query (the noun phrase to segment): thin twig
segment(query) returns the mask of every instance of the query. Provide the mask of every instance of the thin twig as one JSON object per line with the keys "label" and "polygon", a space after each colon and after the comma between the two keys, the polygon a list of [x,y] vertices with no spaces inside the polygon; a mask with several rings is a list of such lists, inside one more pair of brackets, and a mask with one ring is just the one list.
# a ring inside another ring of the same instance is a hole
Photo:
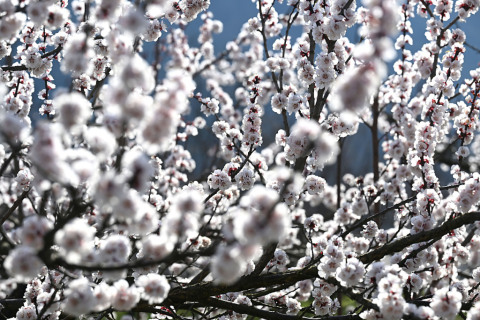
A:
{"label": "thin twig", "polygon": [[27,196],[30,190],[26,190],[21,194],[13,204],[0,218],[0,225],[4,225],[3,224],[18,207]]}

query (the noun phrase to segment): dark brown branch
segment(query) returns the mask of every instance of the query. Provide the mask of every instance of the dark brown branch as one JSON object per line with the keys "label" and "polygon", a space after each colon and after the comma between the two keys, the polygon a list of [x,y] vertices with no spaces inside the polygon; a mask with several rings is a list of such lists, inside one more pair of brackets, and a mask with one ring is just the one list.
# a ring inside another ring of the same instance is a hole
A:
{"label": "dark brown branch", "polygon": [[439,239],[435,238],[422,245],[413,251],[406,257],[399,262],[398,264],[400,267],[404,267],[407,260],[414,258],[418,255],[417,254],[426,249],[435,243]]}
{"label": "dark brown branch", "polygon": [[261,273],[268,263],[273,257],[278,244],[279,243],[275,242],[270,244],[265,247],[263,253],[255,267],[254,271],[250,274],[253,275],[260,275]]}
{"label": "dark brown branch", "polygon": [[[310,96],[308,101],[310,113],[310,118],[314,121],[318,122],[320,118],[321,113],[326,102],[329,92],[324,89],[319,89],[317,92],[317,100],[315,101],[314,93],[315,91],[315,84],[313,83],[309,85],[308,91]],[[294,170],[298,172],[304,173],[305,166],[308,156],[313,148],[313,143],[307,148],[308,152],[307,155],[296,159],[294,166]],[[310,31],[308,35],[309,36],[310,48],[309,55],[308,59],[313,66],[314,63],[315,46],[316,44],[314,40],[312,32]],[[329,53],[334,51],[336,41],[331,41],[333,40],[326,39]]]}
{"label": "dark brown branch", "polygon": [[10,163],[16,155],[16,152],[12,151],[10,155],[7,159],[5,159],[0,168],[0,176],[4,176],[3,175],[8,167]]}
{"label": "dark brown branch", "polygon": [[62,51],[63,47],[64,46],[60,45],[53,50],[49,52],[45,53],[41,56],[42,60],[44,58],[46,58],[53,55],[54,56],[55,56]]}
{"label": "dark brown branch", "polygon": [[[241,278],[235,283],[231,285],[218,285],[211,282],[195,284],[182,287],[178,287],[171,290],[168,297],[169,301],[174,304],[183,303],[187,301],[198,301],[203,297],[207,297],[214,296],[229,292],[239,292],[250,289],[283,285],[294,284],[299,281],[314,278],[318,276],[318,270],[316,265],[311,265],[303,269],[286,271],[281,273],[258,275],[248,275]],[[413,244],[428,241],[436,238],[440,238],[451,231],[460,227],[480,220],[480,212],[470,212],[451,220],[446,221],[440,226],[431,230],[422,232],[415,235],[410,235],[390,243],[359,257],[359,260],[366,264],[382,259],[384,256],[398,252]]]}
{"label": "dark brown branch", "polygon": [[436,74],[436,70],[440,53],[442,47],[440,45],[446,31],[450,28],[459,20],[459,16],[458,16],[450,22],[446,27],[441,29],[440,33],[437,37],[436,42],[436,44],[439,49],[437,53],[435,53],[434,58],[432,70],[430,74],[430,78],[432,79]]}
{"label": "dark brown branch", "polygon": [[343,143],[344,139],[340,139],[338,142],[339,148],[340,150],[337,156],[336,165],[337,166],[336,171],[336,178],[337,186],[336,184],[337,200],[336,207],[338,210],[341,206],[341,189],[342,185],[341,181],[342,173],[342,163]]}
{"label": "dark brown branch", "polygon": [[[376,184],[380,177],[379,161],[380,161],[379,149],[378,126],[378,119],[380,114],[379,109],[379,105],[378,92],[373,101],[372,108],[372,112],[373,122],[371,128],[370,126],[372,141],[372,164],[373,168],[374,184]],[[376,214],[380,211],[380,203],[375,201],[373,213]],[[380,227],[380,219],[375,219],[375,221]]]}
{"label": "dark brown branch", "polygon": [[[268,59],[270,56],[268,49],[267,43],[267,39],[265,33],[265,26],[266,20],[262,11],[262,1],[258,0],[259,12],[262,28],[262,29],[258,31],[261,33],[263,41],[263,46],[266,58]],[[280,88],[277,77],[274,71],[271,71],[271,77],[277,91],[278,92],[280,92]]]}
{"label": "dark brown branch", "polygon": [[189,285],[191,285],[199,283],[205,279],[210,273],[210,268],[211,268],[210,264],[207,264],[201,271],[201,272],[196,275],[189,283]]}
{"label": "dark brown branch", "polygon": [[[24,65],[17,65],[15,66],[4,66],[0,68],[4,71],[25,71],[29,69]],[[53,55],[54,56],[61,52],[64,46],[60,45],[57,47],[53,50],[42,55],[41,56],[42,59]]]}
{"label": "dark brown branch", "polygon": [[[348,228],[340,235],[343,239],[345,236],[364,224],[374,219],[383,215],[392,210],[393,210],[397,209],[410,202],[416,199],[417,193],[416,191],[412,196],[394,205],[387,208],[376,214],[374,214],[370,216],[365,217],[362,219],[358,221]],[[446,190],[459,187],[461,185],[457,184],[452,185],[444,186],[443,186],[438,189],[442,190]]]}
{"label": "dark brown branch", "polygon": [[[312,119],[318,122],[318,118],[314,117],[315,113],[314,111],[315,107],[315,82],[313,82],[309,85],[308,90],[309,96],[308,101],[310,113],[312,115]],[[313,35],[313,31],[308,32],[309,44],[309,51],[308,60],[313,67],[314,64],[314,60],[315,50],[316,44]],[[320,96],[316,98],[320,99]]]}
{"label": "dark brown branch", "polygon": [[348,288],[342,287],[342,286],[339,281],[335,278],[329,278],[324,280],[335,285],[339,288],[338,291],[346,295],[351,299],[357,302],[361,305],[373,310],[379,311],[379,307],[377,305],[370,301],[364,298],[363,294],[359,293],[355,293],[352,288]]}
{"label": "dark brown branch", "polygon": [[[256,307],[252,306],[238,304],[222,300],[211,298],[207,298],[209,299],[202,300],[201,303],[211,307],[229,310],[242,314],[246,314],[264,319],[270,320],[297,320],[300,318],[295,315],[291,315],[281,314],[277,312],[270,311],[258,309]],[[350,315],[336,316],[323,317],[322,319],[329,320],[339,320],[360,319],[359,315],[354,314]],[[301,319],[309,320],[313,320],[317,318],[302,317],[302,315]]]}
{"label": "dark brown branch", "polygon": [[0,218],[0,227],[5,222],[16,209],[20,206],[22,202],[28,194],[29,192],[29,190],[27,190],[22,193],[13,204]]}
{"label": "dark brown branch", "polygon": [[[299,4],[298,2],[292,9],[287,20],[287,25],[282,49],[282,53],[281,57],[285,59],[285,55],[287,46],[288,36],[294,21],[296,20],[299,14],[298,10],[293,17],[292,19],[293,14],[296,10]],[[284,72],[283,74],[283,69],[280,70],[279,81],[280,92],[283,91],[283,78]],[[287,137],[289,134],[289,130],[287,131],[288,128],[286,128],[287,133]]]}
{"label": "dark brown branch", "polygon": [[414,195],[392,206],[387,208],[376,214],[375,214],[365,217],[352,225],[352,226],[346,229],[341,235],[342,239],[343,238],[350,233],[359,227],[360,227],[364,224],[383,215],[392,210],[393,210],[397,209],[410,202],[416,199],[416,197],[417,193],[414,193]]}
{"label": "dark brown branch", "polygon": [[345,16],[344,12],[345,14],[345,12],[350,6],[353,2],[353,0],[349,0],[343,7],[340,12],[339,15]]}
{"label": "dark brown branch", "polygon": [[[245,158],[244,160],[238,169],[234,172],[232,174],[229,179],[233,182],[235,177],[243,168],[246,164],[247,162],[251,164],[259,175],[262,181],[262,183],[265,183],[264,177],[257,167],[252,163],[250,159],[251,155],[255,152],[256,148],[255,150],[252,145],[247,155],[242,151],[240,147],[238,146],[233,142],[233,144],[236,150]],[[204,203],[206,203],[221,190],[219,189],[215,189],[204,199]],[[231,137],[228,134],[227,137]]]}
{"label": "dark brown branch", "polygon": [[1,67],[3,71],[26,71],[27,69],[27,67],[23,65],[17,65],[13,66],[5,66]]}
{"label": "dark brown branch", "polygon": [[317,266],[311,266],[305,269],[260,275],[259,276],[249,275],[243,277],[238,281],[231,285],[217,285],[211,282],[205,282],[189,286],[173,288],[170,292],[168,298],[173,304],[182,303],[189,301],[197,301],[203,297],[207,297],[214,296],[229,292],[238,292],[254,288],[269,287],[284,284],[295,284],[296,282],[316,277],[318,272]]}
{"label": "dark brown branch", "polygon": [[429,6],[426,2],[425,0],[420,0],[420,1],[423,5],[430,16],[430,17],[434,17],[434,15]]}
{"label": "dark brown branch", "polygon": [[88,99],[96,98],[98,95],[99,91],[104,84],[109,75],[111,71],[111,69],[107,67],[105,70],[105,77],[101,80],[97,81],[95,85],[90,92],[87,98]]}
{"label": "dark brown branch", "polygon": [[413,244],[440,238],[451,231],[465,225],[470,224],[476,221],[480,221],[480,212],[470,212],[445,222],[440,226],[431,230],[422,232],[414,235],[410,235],[385,245],[362,256],[358,259],[364,263],[370,263],[382,259],[384,256],[398,252]]}
{"label": "dark brown branch", "polygon": [[[298,2],[292,9],[292,10],[289,15],[285,34],[284,39],[284,41],[282,49],[282,58],[284,58],[286,52],[287,44],[289,33],[294,21],[296,20],[299,14],[298,10],[293,17],[292,19],[293,14],[296,10],[298,6]],[[290,127],[288,121],[287,113],[285,109],[282,109],[282,119],[286,134],[288,137],[290,134]],[[280,70],[279,79],[279,92],[280,94],[283,90],[283,77],[284,73],[283,69]]]}
{"label": "dark brown branch", "polygon": [[468,245],[472,239],[475,234],[477,230],[477,229],[474,225],[473,227],[470,231],[466,238],[462,241],[461,245],[464,246]]}

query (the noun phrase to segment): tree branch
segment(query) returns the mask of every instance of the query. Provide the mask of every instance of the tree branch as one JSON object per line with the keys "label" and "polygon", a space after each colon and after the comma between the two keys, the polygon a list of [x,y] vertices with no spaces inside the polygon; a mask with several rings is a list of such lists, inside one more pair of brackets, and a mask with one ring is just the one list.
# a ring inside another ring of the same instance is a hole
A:
{"label": "tree branch", "polygon": [[[296,315],[288,315],[270,311],[258,309],[253,306],[243,305],[230,302],[223,300],[216,299],[212,298],[207,298],[209,299],[202,300],[201,303],[212,307],[219,308],[227,310],[231,310],[238,313],[242,314],[246,314],[264,319],[270,320],[297,320],[300,318]],[[322,319],[327,320],[354,320],[361,319],[357,314],[351,314],[353,315],[334,316],[322,317]],[[301,319],[310,320],[314,320],[318,318],[303,317],[302,315]]]}
{"label": "tree branch", "polygon": [[13,204],[0,218],[0,226],[2,225],[18,207],[22,202],[24,199],[28,194],[30,190],[27,190],[22,193]]}
{"label": "tree branch", "polygon": [[480,212],[470,212],[445,222],[440,226],[436,228],[413,235],[406,236],[396,241],[392,242],[359,257],[359,260],[365,263],[369,263],[380,260],[385,256],[400,251],[409,246],[416,243],[427,241],[434,239],[439,239],[447,233],[464,225],[470,224],[476,221],[480,221]]}

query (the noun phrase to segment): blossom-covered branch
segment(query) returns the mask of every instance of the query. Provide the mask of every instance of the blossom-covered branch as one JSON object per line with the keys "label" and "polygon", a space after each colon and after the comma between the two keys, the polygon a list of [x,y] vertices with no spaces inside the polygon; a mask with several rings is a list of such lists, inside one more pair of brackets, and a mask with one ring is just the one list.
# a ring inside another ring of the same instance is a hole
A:
{"label": "blossom-covered branch", "polygon": [[206,0],[122,0],[24,1],[0,0],[0,291],[1,317],[9,320],[83,318],[232,320],[245,319],[437,319],[480,319],[480,139],[478,133],[480,105],[480,69],[467,70],[465,61],[476,58],[478,43],[463,30],[464,23],[475,24],[480,0],[251,0],[237,4],[256,10],[223,48],[216,42],[217,34],[224,32],[225,16],[213,16],[217,2]]}

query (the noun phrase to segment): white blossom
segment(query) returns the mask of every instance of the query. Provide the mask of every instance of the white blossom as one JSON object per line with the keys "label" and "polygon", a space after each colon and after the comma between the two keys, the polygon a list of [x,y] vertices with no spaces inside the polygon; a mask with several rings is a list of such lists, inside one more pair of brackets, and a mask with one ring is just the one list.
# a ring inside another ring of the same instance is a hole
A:
{"label": "white blossom", "polygon": [[81,278],[71,281],[68,288],[65,292],[66,299],[64,303],[64,307],[67,313],[76,316],[89,313],[93,309],[94,299],[94,293],[92,288],[87,278]]}
{"label": "white blossom", "polygon": [[163,276],[156,274],[151,273],[149,274],[140,276],[136,281],[137,286],[142,289],[142,298],[146,299],[150,304],[161,303],[166,298],[168,293],[170,289],[167,279]]}
{"label": "white blossom", "polygon": [[16,278],[19,282],[26,282],[31,280],[39,274],[43,265],[43,263],[38,256],[34,248],[27,246],[18,246],[11,251],[5,259],[3,264],[6,270],[11,276]]}
{"label": "white blossom", "polygon": [[112,307],[120,311],[128,311],[132,309],[139,302],[140,298],[140,292],[139,288],[134,285],[130,286],[126,280],[121,279],[121,280],[116,281],[113,285],[112,303]]}
{"label": "white blossom", "polygon": [[461,293],[454,289],[451,290],[447,287],[445,287],[436,291],[429,306],[434,310],[435,314],[446,319],[454,319],[457,315],[460,309],[461,305],[462,297]]}

